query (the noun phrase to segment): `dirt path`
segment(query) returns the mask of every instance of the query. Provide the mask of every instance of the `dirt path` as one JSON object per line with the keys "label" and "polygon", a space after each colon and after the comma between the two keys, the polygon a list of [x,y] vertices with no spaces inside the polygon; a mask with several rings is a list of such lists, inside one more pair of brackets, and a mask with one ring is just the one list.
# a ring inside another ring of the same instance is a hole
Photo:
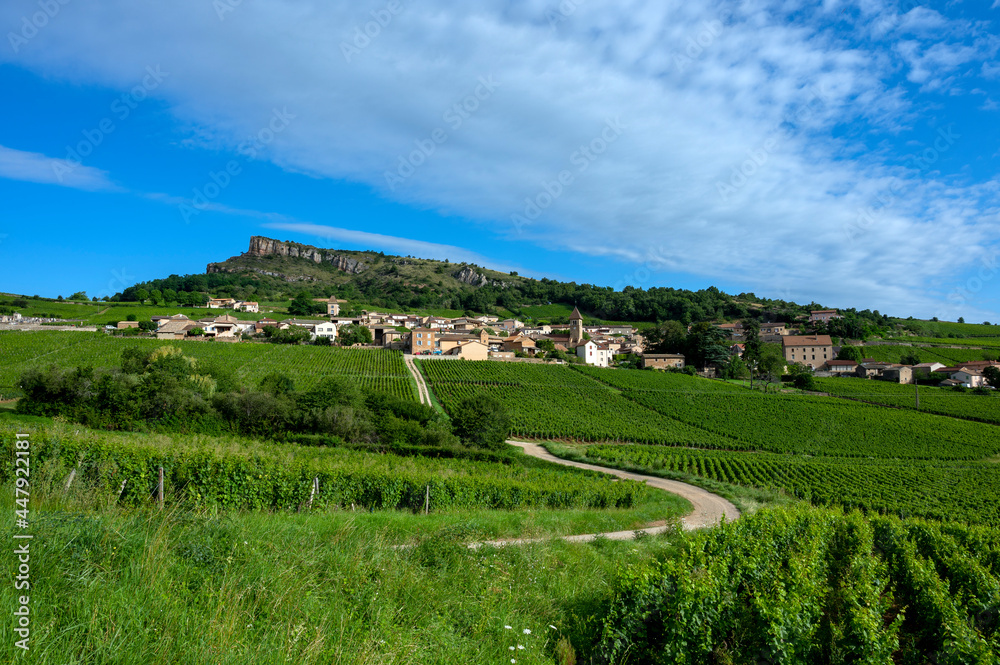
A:
{"label": "dirt path", "polygon": [[426,383],[421,373],[414,363],[412,356],[404,355],[404,362],[417,384],[419,400],[421,404],[426,404],[429,406],[433,406]]}
{"label": "dirt path", "polygon": [[[509,440],[508,443],[521,447],[525,453],[536,458],[559,464],[606,473],[619,478],[644,482],[649,486],[675,494],[689,501],[695,509],[681,520],[681,524],[686,531],[718,525],[722,520],[731,521],[739,518],[740,512],[731,502],[701,488],[681,482],[558,458],[540,446],[533,443]],[[569,542],[589,542],[600,536],[614,540],[627,540],[634,539],[637,532],[652,534],[662,533],[671,527],[664,525],[656,525],[644,529],[594,534],[586,534],[562,537]],[[489,541],[469,545],[474,548],[484,545],[498,545],[521,544],[544,541],[548,539],[512,539],[510,540]]]}

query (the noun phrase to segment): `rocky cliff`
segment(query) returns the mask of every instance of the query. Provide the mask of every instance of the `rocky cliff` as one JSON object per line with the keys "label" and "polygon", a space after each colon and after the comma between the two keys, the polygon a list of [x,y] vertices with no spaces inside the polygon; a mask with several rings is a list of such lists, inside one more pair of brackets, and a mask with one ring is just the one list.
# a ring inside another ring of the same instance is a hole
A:
{"label": "rocky cliff", "polygon": [[488,285],[503,289],[513,285],[514,283],[502,280],[490,279],[485,275],[479,272],[471,266],[465,266],[451,275],[460,282],[476,287],[482,287]]}
{"label": "rocky cliff", "polygon": [[368,268],[367,264],[347,256],[335,254],[328,251],[311,246],[292,242],[282,242],[274,239],[252,235],[247,255],[263,257],[268,256],[285,256],[310,260],[316,263],[327,263],[340,270],[349,274],[359,274]]}
{"label": "rocky cliff", "polygon": [[486,276],[479,273],[473,268],[470,266],[465,266],[452,275],[459,281],[473,286],[480,287],[486,285],[489,281]]}

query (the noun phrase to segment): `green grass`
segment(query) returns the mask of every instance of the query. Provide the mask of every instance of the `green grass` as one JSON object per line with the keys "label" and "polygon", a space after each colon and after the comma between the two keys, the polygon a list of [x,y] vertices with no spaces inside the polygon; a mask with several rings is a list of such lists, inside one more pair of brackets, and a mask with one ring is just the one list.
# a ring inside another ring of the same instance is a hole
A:
{"label": "green grass", "polygon": [[975,335],[979,336],[1000,337],[1000,326],[994,321],[988,326],[977,323],[963,323],[940,321],[914,320],[894,319],[893,322],[907,326],[916,326],[922,335],[929,337],[945,337],[950,334],[965,336]]}
{"label": "green grass", "polygon": [[16,394],[13,389],[25,369],[55,364],[64,367],[83,365],[105,367],[118,366],[124,348],[135,347],[151,349],[166,345],[180,347],[185,354],[205,363],[222,363],[244,385],[256,388],[261,378],[272,372],[286,374],[293,378],[297,389],[307,389],[326,376],[340,375],[353,377],[363,386],[391,392],[408,399],[417,400],[416,389],[398,351],[289,345],[158,340],[146,338],[118,338],[99,333],[46,331],[40,332],[4,331],[0,333],[0,354],[5,360],[0,366],[0,394]]}
{"label": "green grass", "polygon": [[558,304],[526,306],[518,309],[519,316],[523,321],[525,317],[530,317],[534,320],[543,319],[552,319],[556,318],[561,320],[566,319],[572,314],[573,307],[566,304],[556,303]]}
{"label": "green grass", "polygon": [[1000,348],[1000,337],[941,338],[927,337],[915,337],[911,338],[904,338],[906,341],[915,343],[957,346],[965,346],[982,347],[989,350]]}
{"label": "green grass", "polygon": [[[180,663],[188,664],[471,663],[552,663],[557,639],[569,637],[585,657],[598,632],[607,590],[621,566],[673,554],[677,535],[624,542],[600,541],[589,546],[552,542],[517,547],[468,549],[464,543],[504,529],[492,527],[497,515],[453,515],[450,520],[405,516],[419,534],[413,547],[396,549],[395,516],[348,513],[307,515],[237,514],[216,515],[181,511],[150,512],[111,510],[95,513],[51,503],[34,503],[31,529],[31,662],[39,664],[93,663],[110,664]],[[14,661],[13,621],[0,623],[0,661]],[[7,533],[12,530],[11,486],[4,485],[0,501]],[[17,591],[5,583],[0,601],[13,612]],[[7,556],[8,571],[16,558]]]}

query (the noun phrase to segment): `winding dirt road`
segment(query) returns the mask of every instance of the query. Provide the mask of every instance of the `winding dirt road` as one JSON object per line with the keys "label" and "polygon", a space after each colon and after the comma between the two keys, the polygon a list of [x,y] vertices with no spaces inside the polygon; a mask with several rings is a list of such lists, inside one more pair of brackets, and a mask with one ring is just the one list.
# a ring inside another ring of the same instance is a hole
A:
{"label": "winding dirt road", "polygon": [[[701,488],[677,481],[568,460],[556,457],[537,444],[513,440],[508,440],[509,444],[521,447],[526,454],[550,462],[610,474],[619,478],[644,482],[649,486],[669,492],[688,500],[695,509],[680,521],[684,530],[694,530],[717,525],[724,519],[728,522],[739,518],[740,512],[731,502]],[[603,533],[585,534],[561,537],[567,542],[589,542],[600,536],[614,540],[627,540],[634,539],[637,533],[656,534],[669,530],[670,526],[654,526],[643,529]],[[469,546],[475,548],[485,545],[499,546],[540,542],[548,539],[511,539],[475,543]]]}

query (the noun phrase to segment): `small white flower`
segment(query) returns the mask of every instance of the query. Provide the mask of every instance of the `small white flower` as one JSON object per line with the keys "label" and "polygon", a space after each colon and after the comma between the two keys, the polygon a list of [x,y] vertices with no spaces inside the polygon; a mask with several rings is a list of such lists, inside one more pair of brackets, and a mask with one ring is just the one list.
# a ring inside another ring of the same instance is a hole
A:
{"label": "small white flower", "polygon": [[529,629],[524,629],[522,634],[529,635],[531,634],[531,630]]}
{"label": "small white flower", "polygon": [[516,663],[516,659],[514,659],[512,658],[510,662],[513,664]]}
{"label": "small white flower", "polygon": [[549,627],[550,629],[554,630],[558,630],[555,626],[550,624]]}
{"label": "small white flower", "polygon": [[523,650],[525,647],[522,645],[518,644],[517,647],[518,650]]}
{"label": "small white flower", "polygon": [[515,647],[510,645],[509,650],[514,651],[515,649]]}
{"label": "small white flower", "polygon": [[505,625],[504,628],[508,630],[511,630],[512,628],[511,626],[507,625]]}

